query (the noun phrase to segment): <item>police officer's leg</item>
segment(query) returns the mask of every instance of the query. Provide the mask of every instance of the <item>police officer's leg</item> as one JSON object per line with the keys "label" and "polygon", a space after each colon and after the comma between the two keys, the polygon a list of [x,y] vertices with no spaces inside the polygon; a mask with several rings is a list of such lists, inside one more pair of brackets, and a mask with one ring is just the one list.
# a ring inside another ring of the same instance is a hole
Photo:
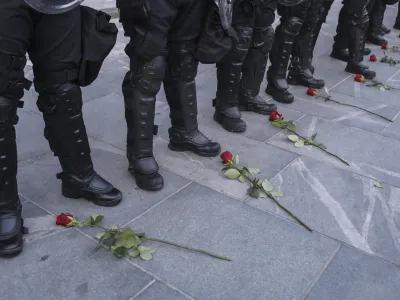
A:
{"label": "police officer's leg", "polygon": [[322,4],[322,5],[319,16],[317,20],[317,24],[314,30],[313,35],[314,39],[312,45],[312,54],[311,56],[309,68],[312,74],[314,73],[314,67],[312,64],[313,54],[322,26],[323,23],[326,23],[326,19],[327,17],[334,0],[324,0]]}
{"label": "police officer's leg", "polygon": [[260,9],[256,11],[256,15],[253,30],[252,41],[242,68],[242,76],[239,94],[239,109],[243,111],[253,111],[262,114],[268,114],[273,111],[276,111],[277,108],[275,104],[267,104],[265,100],[259,96],[260,86],[264,77],[269,53],[272,47],[274,36],[274,29],[272,28],[272,24],[275,18],[276,2],[275,0],[262,0],[260,4]]}
{"label": "police officer's leg", "polygon": [[288,83],[292,85],[301,85],[313,88],[322,88],[325,84],[323,80],[314,78],[313,74],[309,68],[313,50],[315,37],[314,36],[320,14],[322,3],[320,0],[311,0],[307,12],[307,16],[298,36],[296,38],[292,51],[292,57],[288,75]]}
{"label": "police officer's leg", "polygon": [[275,38],[272,50],[270,56],[271,65],[269,68],[267,75],[268,85],[266,91],[266,93],[272,96],[274,100],[284,103],[293,103],[294,97],[288,90],[289,86],[286,79],[286,74],[290,57],[295,39],[304,23],[307,13],[309,2],[309,0],[307,0],[302,2],[302,3],[292,7],[285,7],[278,4],[278,12],[281,16],[281,21],[275,31]]}
{"label": "police officer's leg", "polygon": [[[159,167],[153,155],[153,135],[157,133],[154,125],[156,96],[161,86],[165,73],[167,52],[166,43],[166,37],[176,13],[176,8],[169,1],[159,0],[152,2],[152,7],[150,19],[147,17],[147,11],[143,16],[143,20],[127,13],[132,11],[125,9],[133,2],[129,1],[120,1],[121,5],[120,10],[122,23],[126,34],[130,37],[130,41],[125,50],[130,59],[130,70],[126,75],[122,87],[125,104],[125,116],[127,124],[127,156],[129,163],[129,171],[134,177],[139,188],[153,191],[162,189],[164,185],[163,177],[158,173]],[[149,26],[149,19],[156,21]],[[154,29],[146,32],[149,27]],[[146,9],[141,6],[142,11]]]}
{"label": "police officer's leg", "polygon": [[384,1],[382,0],[375,0],[375,1],[372,8],[369,13],[369,18],[370,20],[367,35],[367,41],[373,44],[378,45],[387,44],[387,40],[382,36],[382,27],[386,5]]}
{"label": "police officer's leg", "polygon": [[349,58],[348,63],[345,70],[350,73],[358,74],[362,74],[365,78],[370,79],[374,78],[376,75],[376,73],[365,68],[362,63],[363,57],[363,51],[365,43],[366,29],[368,25],[369,18],[368,17],[368,12],[366,8],[366,4],[367,0],[360,1],[357,3],[351,3],[348,7],[349,20],[348,25],[348,30],[350,34],[349,54]]}
{"label": "police officer's leg", "polygon": [[16,177],[17,173],[17,160],[16,137],[14,125],[18,123],[17,108],[18,104],[24,93],[24,88],[28,89],[30,85],[24,78],[24,69],[26,62],[26,50],[29,44],[31,33],[32,19],[23,1],[13,0],[0,1],[0,256],[15,255],[21,252],[23,247],[23,241],[22,237],[23,229],[23,221],[21,217],[21,204],[18,195],[17,181]]}
{"label": "police officer's leg", "polygon": [[211,141],[199,131],[197,119],[197,102],[195,78],[196,77],[199,63],[194,54],[197,46],[196,42],[201,31],[205,6],[204,1],[192,0],[185,1],[178,5],[178,12],[168,37],[168,45],[169,53],[166,74],[164,80],[164,87],[165,93],[170,109],[170,116],[172,125],[169,131],[170,142],[168,146],[170,150],[177,151],[191,151],[201,156],[213,157],[219,154],[221,149],[219,144]]}
{"label": "police officer's leg", "polygon": [[32,41],[32,48],[28,51],[33,64],[35,89],[39,94],[37,105],[43,116],[45,123],[44,134],[49,143],[50,147],[59,160],[63,171],[56,176],[62,180],[62,193],[65,197],[74,198],[84,198],[98,205],[105,206],[115,206],[122,200],[122,194],[108,182],[94,171],[90,153],[88,138],[82,114],[82,95],[80,86],[76,83],[78,67],[82,52],[81,45],[81,11],[78,7],[68,12],[57,15],[45,15],[36,13],[35,17],[37,21]]}
{"label": "police officer's leg", "polygon": [[232,26],[237,33],[239,40],[232,39],[232,48],[221,61],[217,63],[217,87],[216,98],[214,102],[215,109],[214,120],[221,124],[224,129],[231,132],[244,132],[246,129],[246,123],[241,119],[241,115],[238,104],[239,87],[243,63],[250,45],[253,31],[254,17],[255,17],[254,10],[253,1],[247,0],[237,2],[233,9],[233,19]]}
{"label": "police officer's leg", "polygon": [[400,2],[399,0],[398,7],[398,11],[395,23],[393,27],[395,29],[400,29]]}
{"label": "police officer's leg", "polygon": [[164,81],[164,88],[167,100],[170,107],[170,115],[172,126],[169,130],[169,139],[170,137],[169,149],[175,151],[191,151],[201,156],[210,157],[214,157],[220,153],[221,149],[219,144],[211,141],[199,131],[197,119],[197,101],[195,79],[198,67],[198,62],[193,55],[196,46],[195,41],[189,41],[187,42],[174,42],[169,45],[169,55],[167,71]]}

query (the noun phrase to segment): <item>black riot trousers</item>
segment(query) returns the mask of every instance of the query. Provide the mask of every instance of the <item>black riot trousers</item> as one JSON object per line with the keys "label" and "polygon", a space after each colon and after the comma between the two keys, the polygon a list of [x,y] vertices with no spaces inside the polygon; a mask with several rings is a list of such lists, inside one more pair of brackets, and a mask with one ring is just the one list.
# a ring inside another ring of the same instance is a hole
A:
{"label": "black riot trousers", "polygon": [[26,54],[29,54],[33,67],[35,89],[39,94],[37,105],[43,116],[45,123],[44,135],[47,139],[54,154],[59,158],[63,172],[58,175],[63,182],[63,195],[68,197],[79,198],[76,190],[67,190],[67,186],[72,187],[73,181],[71,176],[84,183],[88,183],[82,179],[90,173],[92,183],[96,176],[93,170],[88,139],[82,116],[82,100],[81,89],[76,83],[82,53],[81,44],[81,7],[59,15],[45,15],[33,10],[22,0],[1,0],[0,5],[0,164],[0,255],[15,254],[22,250],[21,223],[21,205],[18,197],[17,180],[17,154],[15,128],[18,120],[17,113],[17,106],[21,107],[21,100],[24,94],[24,89],[29,89],[31,83],[24,78],[24,68],[26,64]]}
{"label": "black riot trousers", "polygon": [[176,151],[190,150],[199,155],[212,156],[218,154],[220,150],[198,131],[197,120],[197,104],[195,80],[199,63],[195,57],[197,39],[201,31],[205,1],[191,0],[152,0],[150,9],[150,1],[138,1],[133,4],[131,0],[119,0],[120,19],[126,35],[130,37],[130,41],[125,50],[130,59],[130,70],[126,75],[122,85],[125,103],[125,116],[127,124],[127,155],[129,162],[129,170],[135,177],[137,185],[141,188],[147,190],[160,190],[163,186],[163,180],[158,171],[158,165],[153,155],[153,135],[157,133],[157,128],[154,124],[156,96],[163,82],[166,96],[170,109],[170,115],[172,126],[169,130],[170,143],[169,148]]}

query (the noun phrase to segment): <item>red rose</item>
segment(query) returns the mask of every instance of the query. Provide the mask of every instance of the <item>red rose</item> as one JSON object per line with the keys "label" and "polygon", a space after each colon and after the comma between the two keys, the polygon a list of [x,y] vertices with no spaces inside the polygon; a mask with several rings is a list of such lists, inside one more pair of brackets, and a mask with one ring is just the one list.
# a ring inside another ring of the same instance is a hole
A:
{"label": "red rose", "polygon": [[370,57],[370,61],[373,62],[375,62],[377,59],[376,55],[371,55]]}
{"label": "red rose", "polygon": [[275,111],[270,113],[269,121],[275,121],[279,119],[283,119],[282,115]]}
{"label": "red rose", "polygon": [[233,162],[233,155],[228,151],[224,151],[226,152],[223,152],[220,156],[224,164],[228,164]]}
{"label": "red rose", "polygon": [[63,213],[56,217],[56,225],[58,225],[66,227],[71,227],[75,224],[73,224],[74,219],[72,215],[68,213],[67,214]]}
{"label": "red rose", "polygon": [[311,88],[308,88],[307,90],[307,94],[311,96],[315,96],[319,94],[318,93],[315,89]]}
{"label": "red rose", "polygon": [[363,75],[359,74],[357,74],[354,78],[355,81],[360,82],[365,82],[365,79]]}
{"label": "red rose", "polygon": [[381,47],[383,49],[387,49],[388,47],[388,45],[386,44],[382,44]]}

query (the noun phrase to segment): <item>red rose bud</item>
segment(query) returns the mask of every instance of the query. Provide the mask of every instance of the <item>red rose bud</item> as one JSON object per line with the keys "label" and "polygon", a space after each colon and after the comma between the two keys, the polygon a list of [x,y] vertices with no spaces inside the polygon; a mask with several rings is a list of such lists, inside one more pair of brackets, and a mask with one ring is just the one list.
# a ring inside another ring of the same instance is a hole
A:
{"label": "red rose bud", "polygon": [[365,82],[365,79],[363,75],[359,74],[357,74],[354,79],[355,81],[360,82]]}
{"label": "red rose bud", "polygon": [[375,62],[377,59],[376,55],[371,55],[370,57],[370,61],[373,62]]}
{"label": "red rose bud", "polygon": [[386,44],[382,44],[381,47],[383,49],[387,49],[388,47],[388,45]]}
{"label": "red rose bud", "polygon": [[283,119],[282,115],[275,111],[270,113],[269,121],[275,121],[279,119]]}
{"label": "red rose bud", "polygon": [[311,96],[315,96],[319,94],[318,93],[315,89],[311,88],[308,88],[307,90],[307,94]]}
{"label": "red rose bud", "polygon": [[66,227],[70,227],[74,226],[74,221],[75,221],[72,215],[67,213],[68,214],[62,213],[56,217],[56,225],[58,225]]}
{"label": "red rose bud", "polygon": [[224,164],[228,164],[232,162],[233,162],[233,155],[228,151],[224,151],[226,152],[223,152],[220,156]]}

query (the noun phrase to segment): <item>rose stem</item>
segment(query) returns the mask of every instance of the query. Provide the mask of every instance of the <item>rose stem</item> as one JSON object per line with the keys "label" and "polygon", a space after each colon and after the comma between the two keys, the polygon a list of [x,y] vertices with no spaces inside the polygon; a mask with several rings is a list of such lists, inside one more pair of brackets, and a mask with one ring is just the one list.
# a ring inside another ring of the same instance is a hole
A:
{"label": "rose stem", "polygon": [[[328,154],[335,157],[342,162],[347,165],[350,166],[350,164],[346,161],[335,154],[332,153],[328,151],[320,146],[313,144],[311,144],[311,145],[316,147]],[[307,140],[309,139],[302,136],[295,131],[291,129],[286,127],[286,129],[295,134],[301,138],[305,140]]]}
{"label": "rose stem", "polygon": [[153,241],[162,243],[174,246],[180,248],[196,252],[202,253],[215,258],[222,260],[228,261],[232,261],[232,259],[226,257],[213,254],[204,250],[193,248],[186,246],[185,246],[171,242],[160,239],[154,238],[144,237],[146,238],[142,238],[142,240]]}

